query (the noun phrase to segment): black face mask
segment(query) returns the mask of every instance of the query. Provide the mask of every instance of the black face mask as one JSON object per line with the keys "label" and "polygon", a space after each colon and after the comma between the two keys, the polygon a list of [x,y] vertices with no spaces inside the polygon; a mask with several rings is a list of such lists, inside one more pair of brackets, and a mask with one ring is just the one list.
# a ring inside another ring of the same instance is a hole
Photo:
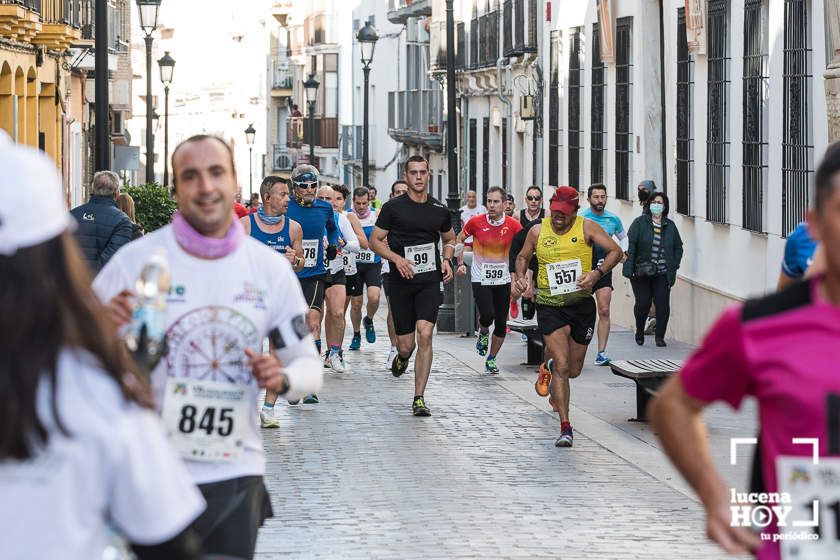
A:
{"label": "black face mask", "polygon": [[643,203],[647,201],[650,197],[650,193],[651,192],[646,189],[639,189],[638,192],[638,196],[639,200]]}

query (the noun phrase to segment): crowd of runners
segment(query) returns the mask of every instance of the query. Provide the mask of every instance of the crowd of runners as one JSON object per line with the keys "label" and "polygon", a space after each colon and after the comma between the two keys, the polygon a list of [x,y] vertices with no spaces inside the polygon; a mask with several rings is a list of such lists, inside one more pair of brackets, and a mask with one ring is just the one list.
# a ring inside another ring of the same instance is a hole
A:
{"label": "crowd of runners", "polygon": [[[384,294],[387,298],[388,363],[377,365],[399,379],[413,362],[414,382],[409,411],[419,418],[433,415],[425,394],[432,367],[435,329],[445,284],[468,274],[477,311],[477,350],[487,375],[496,376],[510,316],[531,307],[546,350],[534,386],[560,417],[556,447],[572,447],[575,439],[570,417],[571,381],[581,374],[589,343],[597,337],[596,365],[606,365],[613,268],[627,259],[627,237],[620,218],[606,210],[607,187],[593,184],[586,192],[587,209],[575,187],[527,188],[525,207],[514,217],[509,193],[499,187],[490,188],[480,209],[472,192],[458,228],[450,209],[429,195],[430,165],[421,155],[410,156],[383,205],[372,189],[325,185],[313,165],[297,165],[289,180],[270,175],[261,182],[259,211],[238,219],[232,210],[238,185],[230,146],[216,137],[196,135],[180,144],[172,154],[176,211],[172,223],[119,249],[92,281],[71,241],[73,225],[62,199],[59,180],[45,158],[0,136],[0,162],[43,201],[36,214],[11,198],[2,202],[20,210],[0,225],[0,266],[5,277],[21,280],[4,284],[3,349],[10,373],[0,394],[5,406],[0,431],[0,507],[8,534],[24,533],[40,514],[35,510],[5,511],[22,503],[52,503],[63,518],[43,540],[44,557],[84,557],[109,539],[108,523],[123,533],[139,558],[253,557],[258,529],[273,512],[263,479],[266,461],[260,428],[277,428],[276,403],[319,405],[325,369],[343,375],[369,359],[353,359],[377,341],[376,317]],[[726,313],[678,378],[668,384],[652,410],[668,452],[704,501],[714,538],[733,552],[758,546],[753,536],[721,525],[725,502],[697,420],[704,404],[720,398],[736,406],[746,393],[765,397],[777,384],[791,403],[771,396],[762,405],[762,481],[771,492],[778,488],[776,457],[800,454],[780,433],[789,433],[773,419],[794,408],[821,409],[840,389],[836,376],[822,376],[833,364],[837,324],[838,264],[826,248],[838,234],[840,147],[835,145],[818,172],[813,231],[792,234],[780,287],[789,286],[820,255],[816,281],[794,284],[779,294]],[[775,324],[783,321],[801,331],[798,348],[812,348],[795,360],[786,360]],[[826,423],[825,413],[796,414],[796,434],[807,435]],[[145,359],[130,361],[122,340],[142,322],[139,343],[128,348]],[[767,372],[781,364],[791,376],[786,380]],[[49,331],[35,352],[30,336]],[[10,557],[26,555],[12,539]],[[163,423],[163,433],[155,427],[155,412]]]}

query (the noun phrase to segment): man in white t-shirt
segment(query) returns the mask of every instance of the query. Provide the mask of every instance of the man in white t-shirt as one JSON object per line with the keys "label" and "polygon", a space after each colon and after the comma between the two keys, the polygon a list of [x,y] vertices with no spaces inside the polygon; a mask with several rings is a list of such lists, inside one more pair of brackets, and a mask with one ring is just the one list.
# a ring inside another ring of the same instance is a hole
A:
{"label": "man in white t-shirt", "polygon": [[[171,157],[178,211],[170,224],[120,249],[95,279],[94,289],[107,305],[117,326],[130,322],[134,296],[131,291],[150,255],[162,253],[169,265],[172,286],[166,299],[165,322],[168,353],[151,373],[151,382],[169,439],[207,501],[207,509],[194,525],[210,555],[250,558],[254,552],[258,527],[273,513],[264,483],[265,457],[259,428],[258,395],[261,388],[269,389],[291,401],[319,390],[323,375],[306,322],[307,306],[288,259],[247,235],[232,211],[237,182],[231,149],[222,140],[209,136],[194,136],[178,146]],[[274,352],[261,355],[262,342],[268,336]]]}
{"label": "man in white t-shirt", "polygon": [[[469,190],[466,194],[466,205],[460,209],[461,215],[461,229],[474,216],[486,214],[487,210],[485,206],[477,204],[477,194],[475,190]],[[473,237],[469,236],[464,240],[464,244],[468,247],[472,246]]]}

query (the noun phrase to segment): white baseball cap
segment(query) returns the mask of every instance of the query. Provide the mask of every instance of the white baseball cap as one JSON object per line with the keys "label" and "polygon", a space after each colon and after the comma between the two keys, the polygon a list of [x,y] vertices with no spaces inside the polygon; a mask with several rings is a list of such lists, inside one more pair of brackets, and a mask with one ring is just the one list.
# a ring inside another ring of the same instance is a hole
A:
{"label": "white baseball cap", "polygon": [[20,249],[37,245],[55,237],[67,230],[75,227],[75,221],[69,213],[64,196],[61,178],[53,161],[37,149],[14,144],[4,131],[0,129],[0,255],[12,256]]}

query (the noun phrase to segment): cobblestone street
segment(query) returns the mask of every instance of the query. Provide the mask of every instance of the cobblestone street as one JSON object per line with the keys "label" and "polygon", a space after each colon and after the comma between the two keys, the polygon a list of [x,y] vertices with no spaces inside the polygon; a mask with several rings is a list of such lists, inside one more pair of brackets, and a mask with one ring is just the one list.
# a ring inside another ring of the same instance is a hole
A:
{"label": "cobblestone street", "polygon": [[[701,507],[695,502],[577,429],[574,449],[558,449],[553,446],[560,422],[534,394],[532,370],[510,366],[498,378],[487,378],[454,356],[467,353],[475,339],[437,335],[434,366],[426,397],[434,416],[414,419],[409,411],[413,392],[413,362],[405,376],[396,380],[384,367],[388,338],[381,336],[375,346],[364,344],[360,352],[345,352],[354,370],[341,375],[327,372],[320,404],[293,408],[278,403],[279,430],[263,431],[269,458],[267,481],[277,515],[261,531],[257,557],[342,558],[720,558],[723,553],[704,539]],[[637,439],[630,438],[650,460],[665,464],[664,455]],[[521,343],[509,336],[505,352],[511,361],[521,354]],[[631,413],[632,389],[622,388],[629,401],[620,414]],[[473,352],[472,367],[483,364]]]}

